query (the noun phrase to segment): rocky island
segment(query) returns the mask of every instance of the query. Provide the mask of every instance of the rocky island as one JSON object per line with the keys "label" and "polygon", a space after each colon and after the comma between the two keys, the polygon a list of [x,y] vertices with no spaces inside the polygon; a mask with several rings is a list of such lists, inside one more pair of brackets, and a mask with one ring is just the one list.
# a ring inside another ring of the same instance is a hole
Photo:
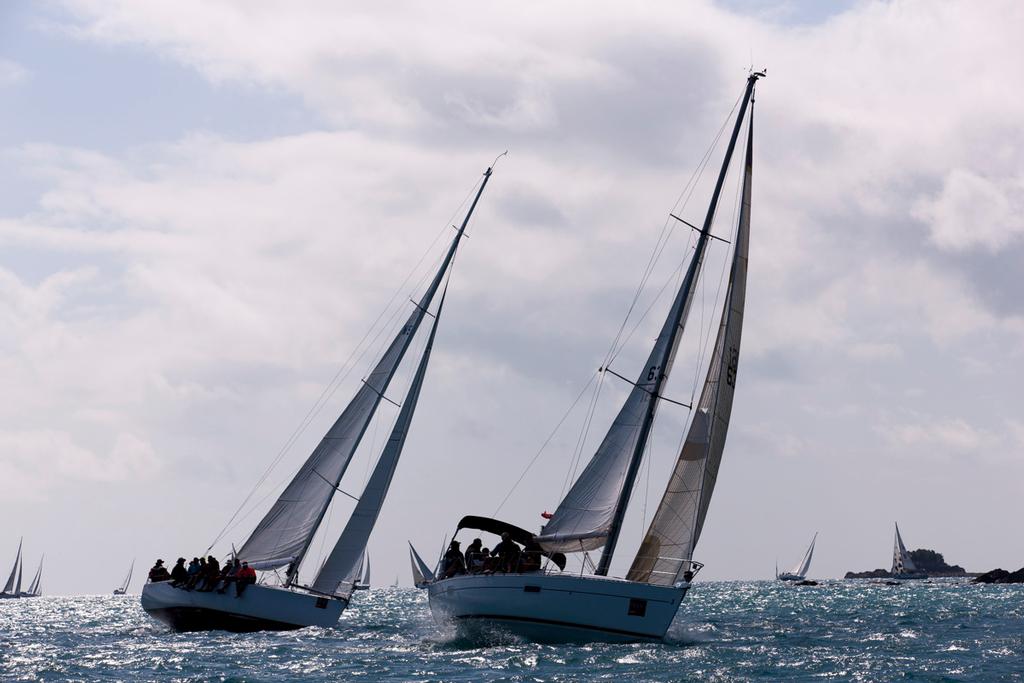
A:
{"label": "rocky island", "polygon": [[[918,549],[909,552],[910,557],[918,569],[930,578],[941,577],[956,577],[973,576],[967,573],[964,568],[958,565],[950,565],[946,563],[942,554],[930,549]],[[892,578],[893,574],[884,568],[860,572],[847,572],[843,578],[850,579],[877,579]]]}

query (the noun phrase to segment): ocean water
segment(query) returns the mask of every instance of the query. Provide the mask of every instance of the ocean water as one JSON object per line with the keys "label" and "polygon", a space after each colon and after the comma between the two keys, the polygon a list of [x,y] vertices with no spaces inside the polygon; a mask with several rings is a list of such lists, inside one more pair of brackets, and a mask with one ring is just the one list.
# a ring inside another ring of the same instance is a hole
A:
{"label": "ocean water", "polygon": [[667,642],[655,644],[568,646],[540,645],[508,638],[487,646],[460,640],[455,633],[432,622],[423,592],[412,589],[380,589],[359,593],[336,628],[253,634],[208,633],[174,634],[151,619],[140,609],[137,596],[50,597],[0,601],[0,679],[59,681],[349,681],[673,681],[684,680],[1024,681],[1024,586],[977,586],[958,581],[912,582],[896,587],[857,581],[827,582],[818,587],[798,587],[762,582],[698,583],[684,602]]}

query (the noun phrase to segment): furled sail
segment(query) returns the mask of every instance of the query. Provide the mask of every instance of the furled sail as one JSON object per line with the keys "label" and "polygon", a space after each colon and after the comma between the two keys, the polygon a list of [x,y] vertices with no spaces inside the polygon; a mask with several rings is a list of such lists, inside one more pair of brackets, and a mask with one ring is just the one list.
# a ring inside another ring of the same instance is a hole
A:
{"label": "furled sail", "polygon": [[236,555],[257,569],[272,569],[289,565],[288,582],[293,581],[302,560],[325,514],[329,504],[379,404],[422,321],[453,259],[471,216],[491,174],[489,168],[465,217],[432,281],[409,317],[354,397]]}
{"label": "furled sail", "polygon": [[899,531],[898,524],[896,525],[893,563],[891,573],[896,575],[901,574],[910,574],[918,572],[917,568],[905,547]]}
{"label": "furled sail", "polygon": [[358,576],[358,563],[365,551],[368,540],[383,505],[401,455],[416,407],[426,372],[444,301],[443,293],[425,346],[413,379],[387,443],[345,528],[312,585],[314,591],[329,594],[348,594]]}
{"label": "furled sail", "polygon": [[410,557],[414,586],[421,587],[434,580],[434,574],[422,559],[409,541]]}
{"label": "furled sail", "polygon": [[627,576],[629,580],[662,585],[674,585],[690,567],[693,551],[699,538],[714,488],[725,444],[734,395],[744,311],[751,205],[753,125],[748,130],[741,208],[726,298],[708,373],[685,441],[663,497]]}
{"label": "furled sail", "polygon": [[689,312],[725,178],[757,76],[752,75],[749,79],[723,163],[691,261],[664,324],[647,361],[624,404],[594,456],[562,501],[537,539],[548,551],[579,552],[605,546],[596,574],[607,574],[626,509],[664,384],[670,373],[680,336]]}
{"label": "furled sail", "polygon": [[2,592],[5,594],[11,594],[15,587],[15,580],[17,576],[19,567],[21,560],[23,539],[19,540],[19,545],[15,561],[11,572]]}

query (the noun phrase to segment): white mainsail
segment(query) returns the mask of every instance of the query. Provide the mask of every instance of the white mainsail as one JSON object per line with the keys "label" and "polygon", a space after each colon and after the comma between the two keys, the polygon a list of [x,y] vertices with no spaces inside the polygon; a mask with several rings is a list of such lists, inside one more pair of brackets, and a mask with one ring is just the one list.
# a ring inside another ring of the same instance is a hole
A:
{"label": "white mainsail", "polygon": [[491,174],[490,167],[436,274],[408,319],[349,404],[238,552],[238,556],[255,569],[272,569],[289,565],[288,584],[292,582],[348,466],[373,416],[451,264],[477,202]]}
{"label": "white mainsail", "polygon": [[429,361],[444,302],[444,294],[442,294],[424,349],[411,384],[389,438],[345,528],[312,585],[313,590],[332,595],[341,588],[342,594],[349,593],[359,575],[357,564],[365,551],[366,546],[387,494],[401,455],[417,404]]}
{"label": "white mainsail", "polygon": [[434,574],[422,559],[409,541],[410,556],[414,587],[421,587],[435,579]]}
{"label": "white mainsail", "polygon": [[4,594],[17,594],[14,590],[16,577],[18,576],[18,569],[21,562],[23,539],[20,539],[16,558],[10,574],[2,592]]}
{"label": "white mainsail", "polygon": [[917,568],[905,547],[897,523],[895,527],[895,536],[893,558],[893,563],[891,573],[895,575],[904,574],[911,574],[919,572]]}
{"label": "white mainsail", "polygon": [[42,556],[37,570],[26,594],[26,595],[35,597],[41,595],[41,576],[43,565],[44,556]]}
{"label": "white mainsail", "polygon": [[816,532],[809,547],[806,552],[804,557],[800,563],[792,572],[795,576],[805,577],[807,576],[813,555],[817,534]]}
{"label": "white mainsail", "polygon": [[681,579],[684,572],[690,569],[694,549],[699,539],[716,481],[727,435],[735,389],[745,301],[751,206],[753,132],[751,126],[748,131],[741,207],[726,298],[709,368],[691,424],[665,492],[645,537],[627,575],[627,579],[661,585],[672,585]]}
{"label": "white mainsail", "polygon": [[[631,392],[597,451],[538,537],[540,544],[548,551],[577,552],[605,546],[596,573],[600,575],[607,574],[631,493],[655,416],[660,393],[670,373],[680,336],[688,316],[723,185],[753,90],[754,77],[748,83],[726,154],[690,264],[652,351]],[[734,356],[739,351],[730,344],[718,365],[726,365],[731,380]],[[708,458],[703,487],[713,482],[718,466]],[[704,517],[697,505],[697,519],[690,523],[698,535]],[[703,438],[710,440],[712,431],[725,433],[707,424]],[[705,417],[710,417],[713,406],[704,406]],[[711,395],[707,398],[717,404],[723,400]],[[702,437],[701,432],[692,432],[693,438]],[[742,300],[737,314],[742,317]],[[738,326],[735,332],[738,345]],[[701,423],[695,418],[698,429]]]}
{"label": "white mainsail", "polygon": [[13,593],[16,597],[17,596],[21,595],[22,575],[23,571],[23,563],[21,555],[19,553],[18,562],[17,577]]}
{"label": "white mainsail", "polygon": [[118,590],[119,593],[122,594],[126,593],[133,573],[134,567],[134,558],[130,565],[128,572],[119,589]]}

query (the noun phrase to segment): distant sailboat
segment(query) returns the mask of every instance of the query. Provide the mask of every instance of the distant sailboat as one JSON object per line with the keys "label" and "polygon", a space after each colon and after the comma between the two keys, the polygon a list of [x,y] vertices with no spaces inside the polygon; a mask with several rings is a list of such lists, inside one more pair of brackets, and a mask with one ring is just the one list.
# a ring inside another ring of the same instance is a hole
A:
{"label": "distant sailboat", "polygon": [[15,561],[8,579],[5,584],[3,591],[0,594],[0,599],[11,599],[21,597],[21,583],[22,561],[22,551],[23,539],[20,539],[18,549]]}
{"label": "distant sailboat", "polygon": [[[265,581],[249,586],[239,600],[233,594],[180,590],[167,581],[145,584],[141,596],[142,607],[154,617],[178,631],[221,629],[235,631],[284,630],[335,624],[346,607],[359,577],[357,569],[398,465],[425,377],[447,290],[445,282],[472,215],[493,171],[489,167],[437,270],[407,318],[339,417],[235,555],[252,569],[267,572],[284,571],[279,586]],[[411,383],[402,401],[389,437],[341,535],[309,585],[300,582],[300,569],[355,453],[382,400],[393,401],[385,395],[423,320],[433,318]]]}
{"label": "distant sailboat", "polygon": [[361,574],[361,578],[353,586],[353,590],[368,590],[370,587],[370,559],[367,552],[364,557],[364,561],[361,561],[359,571],[358,569],[357,574]]}
{"label": "distant sailboat", "polygon": [[410,559],[414,586],[417,588],[426,588],[428,584],[434,580],[434,574],[422,559],[409,541]]}
{"label": "distant sailboat", "polygon": [[927,574],[918,569],[912,559],[910,554],[906,549],[899,530],[898,523],[895,524],[895,535],[893,557],[893,562],[891,572],[894,578],[907,580],[922,579],[927,578]]}
{"label": "distant sailboat", "polygon": [[25,598],[30,598],[39,597],[42,595],[41,588],[41,579],[44,556],[42,556],[33,579],[27,591],[21,594],[20,597]]}
{"label": "distant sailboat", "polygon": [[[538,570],[453,575],[428,583],[429,604],[436,620],[454,622],[459,629],[480,633],[479,624],[543,642],[646,641],[663,639],[701,564],[692,559],[708,510],[726,440],[735,388],[745,299],[753,166],[752,103],[756,81],[765,74],[753,72],[748,78],[722,165],[702,224],[695,245],[647,362],[639,371],[620,410],[592,458],[553,513],[542,515],[549,520],[538,534],[499,520],[474,516],[462,517],[455,530],[472,529],[502,536],[527,547],[523,554]],[[722,308],[699,400],[692,407],[692,418],[659,506],[624,580],[608,576],[659,405],[669,399],[663,395],[699,281],[722,191],[749,110],[751,123],[747,128],[738,217]],[[564,553],[584,553],[603,549],[593,573],[561,572],[567,562]]]}
{"label": "distant sailboat", "polygon": [[800,563],[793,568],[790,572],[784,572],[780,574],[776,571],[776,578],[785,581],[801,581],[805,579],[810,566],[814,550],[817,534],[816,532],[809,547]]}
{"label": "distant sailboat", "polygon": [[113,595],[125,595],[127,592],[133,572],[134,566],[134,559],[133,559],[127,574],[120,587],[113,591]]}

